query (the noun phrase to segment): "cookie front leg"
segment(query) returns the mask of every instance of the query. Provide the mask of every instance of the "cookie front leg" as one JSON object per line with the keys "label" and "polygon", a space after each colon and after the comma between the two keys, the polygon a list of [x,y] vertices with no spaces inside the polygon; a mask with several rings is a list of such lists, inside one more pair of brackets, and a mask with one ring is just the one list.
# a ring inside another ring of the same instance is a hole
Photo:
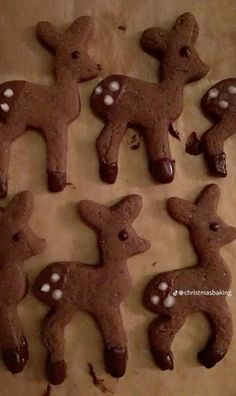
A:
{"label": "cookie front leg", "polygon": [[144,132],[145,139],[149,161],[149,170],[155,180],[156,180],[160,183],[169,183],[173,181],[174,177],[174,162],[172,161],[169,144],[168,133],[169,123],[161,123],[146,129]]}
{"label": "cookie front leg", "polygon": [[213,126],[203,134],[201,139],[203,147],[204,155],[206,159],[210,173],[216,176],[225,177],[227,176],[226,160],[226,156],[224,150],[224,144],[225,140],[229,137],[235,132],[232,128],[232,126],[227,126],[223,121]]}
{"label": "cookie front leg", "polygon": [[0,147],[0,198],[4,198],[7,196],[8,190],[8,179],[7,181],[8,176],[8,172],[10,155],[10,142],[2,140],[1,138]]}
{"label": "cookie front leg", "polygon": [[101,180],[110,184],[115,183],[117,177],[118,171],[118,156],[120,144],[125,133],[127,129],[127,123],[123,122],[117,122],[113,121],[108,123],[103,129],[98,137],[96,142],[96,146],[99,158],[100,166],[100,174]]}
{"label": "cookie front leg", "polygon": [[22,329],[18,315],[16,306],[11,306],[1,305],[0,310],[0,319],[1,323],[0,330],[0,339],[2,351],[2,355],[3,359],[5,365],[8,370],[15,374],[21,372],[28,360],[28,345]]}
{"label": "cookie front leg", "polygon": [[211,368],[225,356],[229,348],[231,342],[233,329],[232,320],[231,314],[228,306],[226,302],[225,302],[211,310],[212,311],[207,312],[207,316],[210,322],[212,330],[212,335],[204,349],[198,353],[198,359],[202,365],[203,365],[207,368]]}
{"label": "cookie front leg", "polygon": [[66,184],[66,176],[67,142],[67,130],[66,126],[61,126],[57,128],[48,128],[45,133],[46,138],[47,150],[47,163],[48,185],[49,191],[54,192],[64,191],[63,190]]}
{"label": "cookie front leg", "polygon": [[101,332],[103,336],[105,347],[104,354],[104,358],[107,371],[114,377],[118,378],[123,376],[126,370],[127,354],[127,338],[126,333],[124,329],[121,315],[119,307],[114,309],[100,313],[95,315],[95,318],[100,328]]}
{"label": "cookie front leg", "polygon": [[158,367],[162,370],[173,370],[174,366],[173,360],[173,356],[172,352],[170,348],[175,336],[178,331],[182,326],[185,320],[185,316],[177,315],[173,317],[170,317],[166,315],[161,315],[156,319],[152,322],[149,328],[149,340],[152,354],[155,362]]}
{"label": "cookie front leg", "polygon": [[46,364],[46,372],[49,382],[55,385],[63,382],[66,376],[66,365],[64,359],[64,330],[65,326],[69,323],[75,311],[71,312],[71,307],[69,308],[63,307],[65,308],[57,309],[56,311],[52,310],[47,314],[43,322],[42,327],[41,333],[43,342],[48,352]]}

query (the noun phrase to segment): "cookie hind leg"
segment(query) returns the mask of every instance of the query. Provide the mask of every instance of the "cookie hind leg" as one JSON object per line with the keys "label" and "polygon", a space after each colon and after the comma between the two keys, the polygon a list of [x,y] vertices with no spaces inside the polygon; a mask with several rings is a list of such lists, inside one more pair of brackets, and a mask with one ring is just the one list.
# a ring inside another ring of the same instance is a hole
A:
{"label": "cookie hind leg", "polygon": [[24,335],[17,312],[17,308],[14,306],[1,306],[0,311],[1,322],[0,331],[0,336],[2,352],[2,357],[5,365],[8,370],[15,374],[21,372],[26,364],[28,360],[28,346],[27,341]]}
{"label": "cookie hind leg", "polygon": [[151,351],[155,362],[158,367],[162,370],[173,370],[174,367],[173,356],[172,352],[170,348],[175,336],[178,331],[183,325],[185,320],[185,316],[177,315],[172,317],[165,315],[161,315],[153,321],[150,326],[148,332]]}
{"label": "cookie hind leg", "polygon": [[207,313],[207,316],[211,325],[212,330],[212,334],[209,340],[203,350],[198,353],[198,359],[201,364],[207,368],[211,368],[225,356],[229,348],[231,342],[233,329],[232,320],[231,314],[227,303],[226,303]]}

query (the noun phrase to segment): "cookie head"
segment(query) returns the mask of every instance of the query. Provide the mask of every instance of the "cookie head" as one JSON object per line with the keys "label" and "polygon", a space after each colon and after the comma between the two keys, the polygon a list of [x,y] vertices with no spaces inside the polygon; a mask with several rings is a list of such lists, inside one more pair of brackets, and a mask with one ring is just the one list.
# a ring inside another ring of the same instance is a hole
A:
{"label": "cookie head", "polygon": [[28,223],[33,209],[33,196],[28,190],[19,194],[14,198],[6,209],[1,209],[0,216],[0,225],[1,245],[0,249],[1,253],[13,260],[23,260],[40,253],[45,248],[45,240],[38,238],[34,233]]}
{"label": "cookie head", "polygon": [[82,216],[89,224],[96,228],[99,234],[98,243],[99,250],[102,256],[111,257],[115,256],[117,260],[126,259],[132,256],[145,252],[150,246],[149,241],[139,237],[134,229],[131,225],[134,220],[138,215],[141,209],[142,204],[141,197],[134,195],[130,195],[125,198],[110,208],[98,204],[91,201],[81,201],[79,205],[79,209]]}
{"label": "cookie head", "polygon": [[236,111],[236,78],[232,78],[230,79],[226,79],[219,82],[210,88],[203,97],[201,102],[201,106],[203,111],[206,115],[214,120],[220,119],[224,117],[235,117]]}
{"label": "cookie head", "polygon": [[58,32],[54,26],[48,22],[39,22],[37,25],[37,32],[39,39],[51,49],[52,49],[56,57],[56,70],[59,69],[65,68],[65,74],[68,69],[71,73],[73,78],[78,82],[89,80],[95,78],[101,70],[102,66],[95,63],[88,54],[88,44],[91,38],[93,30],[92,19],[88,16],[83,16],[74,21],[65,32]]}
{"label": "cookie head", "polygon": [[161,68],[161,76],[164,78],[174,72],[178,74],[184,78],[184,82],[191,82],[200,79],[207,74],[209,68],[200,58],[194,46],[194,44],[198,35],[198,25],[194,17],[191,13],[186,13],[178,17],[172,32],[166,32],[158,28],[150,28],[144,31],[141,38],[141,43],[144,49],[162,59]]}
{"label": "cookie head", "polygon": [[191,240],[196,249],[202,254],[206,252],[210,253],[235,240],[236,238],[236,228],[228,225],[217,215],[217,209],[220,196],[220,189],[216,184],[212,184],[205,187],[194,204],[186,200],[178,198],[171,198],[168,200],[167,207],[169,213],[174,219],[188,227],[190,231]]}

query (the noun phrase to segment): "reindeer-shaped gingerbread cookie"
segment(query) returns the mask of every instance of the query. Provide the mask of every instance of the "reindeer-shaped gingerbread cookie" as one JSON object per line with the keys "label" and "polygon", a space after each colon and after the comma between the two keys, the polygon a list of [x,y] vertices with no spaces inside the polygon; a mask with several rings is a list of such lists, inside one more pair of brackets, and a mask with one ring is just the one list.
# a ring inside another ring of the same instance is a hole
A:
{"label": "reindeer-shaped gingerbread cookie", "polygon": [[194,44],[198,34],[198,26],[193,14],[185,13],[178,18],[172,31],[168,32],[158,28],[150,28],[144,31],[141,38],[141,43],[144,49],[155,55],[160,61],[160,80],[159,85],[121,75],[112,75],[99,83],[92,94],[91,103],[92,108],[106,119],[107,123],[97,139],[97,148],[100,164],[100,174],[103,181],[110,183],[115,183],[118,171],[117,167],[119,147],[128,126],[135,126],[143,132],[149,160],[149,169],[154,178],[159,182],[168,183],[174,179],[174,163],[171,158],[168,137],[168,131],[171,125],[180,115],[183,109],[183,95],[184,85],[190,82],[201,79],[208,71],[208,67],[202,62],[197,53]]}
{"label": "reindeer-shaped gingerbread cookie", "polygon": [[16,81],[6,82],[0,85],[0,126],[0,197],[5,197],[7,193],[7,177],[11,143],[23,134],[29,126],[40,131],[45,139],[47,148],[47,163],[48,185],[50,191],[55,192],[63,190],[66,184],[67,129],[69,124],[79,115],[81,106],[78,89],[78,83],[95,77],[101,69],[101,65],[95,64],[90,58],[87,52],[87,46],[92,32],[91,17],[83,16],[74,21],[70,27],[64,32],[60,32],[48,22],[38,22],[37,27],[37,35],[41,41],[54,51],[55,59],[55,69],[56,83],[51,86],[44,86],[24,81]]}
{"label": "reindeer-shaped gingerbread cookie", "polygon": [[75,313],[79,310],[85,311],[92,315],[98,324],[104,339],[105,349],[104,355],[106,367],[112,376],[119,377],[125,373],[127,354],[127,341],[120,311],[120,304],[128,294],[131,288],[130,278],[127,266],[127,258],[145,252],[150,246],[149,242],[139,237],[131,225],[140,212],[142,204],[141,197],[134,194],[126,197],[113,206],[109,208],[91,201],[80,201],[79,208],[82,217],[98,231],[98,248],[101,256],[99,265],[82,264],[75,262],[54,263],[45,268],[37,279],[34,287],[35,295],[43,302],[50,306],[51,310],[46,317],[42,326],[42,336],[44,344],[48,352],[48,357],[46,367],[47,375],[51,383],[58,384],[64,380],[66,372],[66,366],[64,360],[64,328],[70,321]]}
{"label": "reindeer-shaped gingerbread cookie", "polygon": [[3,360],[6,366],[11,372],[16,373],[22,371],[28,359],[28,347],[18,315],[17,310],[17,305],[24,297],[28,291],[28,286],[27,277],[23,271],[22,266],[24,260],[40,253],[43,249],[45,245],[45,241],[36,237],[28,223],[33,207],[33,197],[31,193],[27,191],[19,194],[14,198],[6,209],[0,208],[0,237],[1,241],[0,248],[0,344],[2,351]]}
{"label": "reindeer-shaped gingerbread cookie", "polygon": [[209,89],[202,99],[201,103],[204,113],[214,121],[214,125],[203,134],[201,139],[202,147],[209,169],[209,170],[213,175],[223,177],[227,176],[226,163],[226,156],[224,150],[224,141],[236,132],[236,78],[230,78],[219,82]]}
{"label": "reindeer-shaped gingerbread cookie", "polygon": [[[208,368],[212,367],[225,356],[230,345],[232,334],[232,317],[226,299],[226,295],[219,295],[223,290],[226,294],[231,284],[231,277],[229,269],[220,254],[220,248],[236,239],[236,228],[226,225],[217,214],[217,207],[220,196],[220,190],[217,185],[213,184],[205,187],[195,203],[179,198],[170,198],[167,206],[169,213],[174,219],[188,227],[191,241],[198,257],[198,262],[194,266],[162,273],[154,277],[147,286],[144,293],[143,301],[146,308],[159,316],[151,324],[149,330],[149,338],[152,353],[156,363],[162,370],[173,369],[173,355],[171,351],[171,345],[176,334],[184,323],[187,316],[195,312],[203,312],[209,320],[212,328],[212,336],[203,350],[198,353],[198,358],[202,365]],[[198,290],[203,294],[197,295]],[[214,291],[216,295],[209,295]]]}

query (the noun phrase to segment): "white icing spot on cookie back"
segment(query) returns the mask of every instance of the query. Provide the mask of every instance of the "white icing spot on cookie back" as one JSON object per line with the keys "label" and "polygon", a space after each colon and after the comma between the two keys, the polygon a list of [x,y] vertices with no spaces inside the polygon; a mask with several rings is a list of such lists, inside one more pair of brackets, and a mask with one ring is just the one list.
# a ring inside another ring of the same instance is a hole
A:
{"label": "white icing spot on cookie back", "polygon": [[52,294],[52,298],[55,300],[60,300],[62,298],[63,294],[62,290],[58,289],[54,290]]}
{"label": "white icing spot on cookie back", "polygon": [[60,275],[59,274],[55,272],[54,274],[53,272],[50,278],[50,280],[54,283],[58,282],[60,279]]}
{"label": "white icing spot on cookie back", "polygon": [[210,98],[214,98],[218,97],[219,93],[219,91],[215,88],[213,88],[209,91],[208,96]]}
{"label": "white icing spot on cookie back", "polygon": [[50,291],[50,285],[48,284],[43,284],[41,288],[41,291],[47,293]]}
{"label": "white icing spot on cookie back", "polygon": [[236,94],[236,86],[229,86],[228,88],[228,92],[231,94]]}
{"label": "white icing spot on cookie back", "polygon": [[163,304],[164,306],[168,308],[173,306],[175,302],[175,298],[171,295],[169,295],[164,299]]}
{"label": "white icing spot on cookie back", "polygon": [[229,105],[227,101],[223,100],[220,100],[218,104],[219,104],[219,105],[222,109],[226,109]]}
{"label": "white icing spot on cookie back", "polygon": [[114,101],[114,99],[109,95],[105,95],[104,99],[104,103],[108,106],[112,105]]}
{"label": "white icing spot on cookie back", "polygon": [[5,90],[3,94],[5,97],[9,98],[13,96],[14,94],[13,90],[9,88]]}
{"label": "white icing spot on cookie back", "polygon": [[152,295],[150,299],[152,304],[155,305],[157,305],[159,303],[160,299],[161,298],[157,295]]}
{"label": "white icing spot on cookie back", "polygon": [[3,103],[0,105],[1,109],[5,112],[8,112],[10,109],[9,105],[7,103]]}
{"label": "white icing spot on cookie back", "polygon": [[98,95],[100,95],[101,94],[103,90],[101,86],[97,86],[95,90],[95,94]]}
{"label": "white icing spot on cookie back", "polygon": [[115,92],[119,90],[120,88],[120,84],[116,81],[112,81],[109,85],[109,90],[113,92]]}
{"label": "white icing spot on cookie back", "polygon": [[165,282],[161,282],[160,284],[159,282],[158,289],[159,289],[163,291],[167,290],[168,286],[169,285]]}

